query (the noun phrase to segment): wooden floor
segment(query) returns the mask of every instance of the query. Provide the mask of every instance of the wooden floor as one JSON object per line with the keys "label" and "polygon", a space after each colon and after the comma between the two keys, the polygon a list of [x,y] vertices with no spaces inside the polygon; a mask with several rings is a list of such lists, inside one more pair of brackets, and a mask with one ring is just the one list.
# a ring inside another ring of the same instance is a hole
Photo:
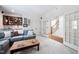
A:
{"label": "wooden floor", "polygon": [[63,43],[63,37],[56,35],[52,34],[54,35],[50,34],[49,33],[49,38],[50,38],[57,41],[61,43]]}

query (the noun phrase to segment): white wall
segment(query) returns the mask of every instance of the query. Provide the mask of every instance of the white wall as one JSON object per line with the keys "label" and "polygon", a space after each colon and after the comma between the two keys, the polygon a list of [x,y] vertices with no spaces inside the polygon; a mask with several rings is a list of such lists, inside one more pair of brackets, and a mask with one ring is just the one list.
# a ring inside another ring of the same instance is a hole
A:
{"label": "white wall", "polygon": [[34,31],[38,36],[40,32],[40,20],[38,19],[41,19],[37,16],[33,16],[31,19],[31,26],[30,24],[31,28],[33,28]]}
{"label": "white wall", "polygon": [[[31,20],[30,27],[33,28],[34,32],[37,34],[39,34],[40,30],[39,28],[40,24],[39,26],[40,22],[38,21],[40,21],[38,16],[34,16],[30,17],[29,15],[29,20],[30,18]],[[28,18],[28,17],[24,16],[17,15],[13,14],[1,14],[0,12],[0,29],[4,28],[5,27],[10,27],[14,29],[18,26],[3,26],[3,15],[14,16],[21,17],[25,18],[24,17]],[[17,28],[22,28],[24,26],[20,26]]]}
{"label": "white wall", "polygon": [[0,13],[0,29],[3,28],[3,18],[1,12]]}

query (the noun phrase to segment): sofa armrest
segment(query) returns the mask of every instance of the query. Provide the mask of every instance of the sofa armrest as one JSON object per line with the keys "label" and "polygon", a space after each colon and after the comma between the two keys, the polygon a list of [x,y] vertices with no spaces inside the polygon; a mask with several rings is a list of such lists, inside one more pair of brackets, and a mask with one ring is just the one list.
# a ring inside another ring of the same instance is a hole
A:
{"label": "sofa armrest", "polygon": [[2,45],[0,45],[0,52],[2,49]]}
{"label": "sofa armrest", "polygon": [[0,54],[3,50],[5,53],[5,50],[7,50],[9,46],[9,40],[3,40],[1,41],[0,42]]}
{"label": "sofa armrest", "polygon": [[33,35],[35,35],[36,37],[36,35],[33,31]]}
{"label": "sofa armrest", "polygon": [[33,38],[36,38],[36,35],[33,31]]}

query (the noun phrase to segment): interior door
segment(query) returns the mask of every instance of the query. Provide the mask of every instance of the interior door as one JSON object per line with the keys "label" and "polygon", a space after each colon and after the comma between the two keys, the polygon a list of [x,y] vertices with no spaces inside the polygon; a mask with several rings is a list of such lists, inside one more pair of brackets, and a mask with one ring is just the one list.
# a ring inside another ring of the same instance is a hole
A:
{"label": "interior door", "polygon": [[40,23],[40,33],[43,37],[46,33],[46,21],[45,20],[41,20]]}

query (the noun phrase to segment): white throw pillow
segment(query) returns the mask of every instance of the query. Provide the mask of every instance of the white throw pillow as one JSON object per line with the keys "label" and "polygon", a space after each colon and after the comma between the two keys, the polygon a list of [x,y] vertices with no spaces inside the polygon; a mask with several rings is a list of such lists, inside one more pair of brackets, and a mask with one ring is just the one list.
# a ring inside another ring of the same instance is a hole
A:
{"label": "white throw pillow", "polygon": [[18,34],[23,34],[23,30],[18,30]]}
{"label": "white throw pillow", "polygon": [[5,37],[11,37],[11,31],[4,31]]}
{"label": "white throw pillow", "polygon": [[32,36],[33,35],[33,31],[28,31],[27,36]]}

